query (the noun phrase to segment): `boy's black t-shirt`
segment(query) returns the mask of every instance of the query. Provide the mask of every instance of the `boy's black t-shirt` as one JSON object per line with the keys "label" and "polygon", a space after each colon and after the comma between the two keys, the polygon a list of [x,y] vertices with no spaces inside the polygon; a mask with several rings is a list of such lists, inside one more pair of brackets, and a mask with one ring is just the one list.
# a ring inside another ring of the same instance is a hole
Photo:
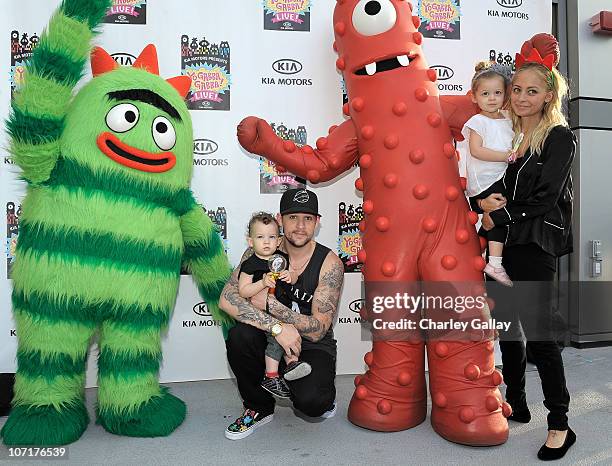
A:
{"label": "boy's black t-shirt", "polygon": [[[246,260],[241,265],[239,274],[244,272],[245,274],[252,275],[252,282],[254,283],[262,279],[264,275],[270,271],[268,264],[268,260],[259,258],[255,253]],[[291,300],[289,295],[291,284],[285,282],[277,279],[275,290],[275,297],[284,305],[290,307],[291,305]],[[274,253],[277,254],[281,254],[287,261],[287,266],[289,263],[289,258],[287,254],[279,250]]]}

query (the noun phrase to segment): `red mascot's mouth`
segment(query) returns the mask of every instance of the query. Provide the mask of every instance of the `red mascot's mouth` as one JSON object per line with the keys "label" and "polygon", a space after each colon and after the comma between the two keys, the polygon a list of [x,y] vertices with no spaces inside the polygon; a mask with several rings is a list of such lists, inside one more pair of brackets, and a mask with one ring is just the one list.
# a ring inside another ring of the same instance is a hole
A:
{"label": "red mascot's mouth", "polygon": [[355,71],[355,75],[367,75],[371,76],[377,73],[388,71],[402,67],[408,67],[412,61],[416,58],[416,54],[409,53],[407,54],[393,56],[376,61],[365,65]]}
{"label": "red mascot's mouth", "polygon": [[98,136],[96,141],[98,147],[103,153],[116,162],[125,166],[142,171],[155,173],[159,173],[167,171],[174,167],[176,160],[175,155],[171,152],[151,153],[128,145],[124,143],[116,136],[109,132],[103,132]]}

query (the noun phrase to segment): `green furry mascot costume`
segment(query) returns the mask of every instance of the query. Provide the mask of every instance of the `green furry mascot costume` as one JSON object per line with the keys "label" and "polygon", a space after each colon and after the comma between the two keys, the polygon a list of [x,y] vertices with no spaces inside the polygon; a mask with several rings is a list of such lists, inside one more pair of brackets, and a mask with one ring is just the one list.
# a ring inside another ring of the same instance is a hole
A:
{"label": "green furry mascot costume", "polygon": [[120,435],[153,437],[168,435],[185,420],[186,405],[157,383],[161,354],[160,332],[167,326],[175,302],[181,266],[190,270],[213,316],[227,328],[232,320],[218,308],[219,295],[231,271],[219,237],[210,219],[196,203],[189,188],[193,162],[191,118],[183,99],[190,87],[189,77],[181,76],[165,80],[159,77],[155,48],[148,45],[132,67],[120,68],[103,49],[94,49],[91,62],[94,77],[73,98],[72,93],[89,55],[93,31],[109,6],[110,0],[64,0],[43,34],[26,71],[25,83],[16,95],[8,123],[12,155],[29,187],[23,205],[13,278],[13,306],[18,338],[18,366],[12,412],[1,432],[6,445],[62,445],[78,440],[89,421],[84,401],[85,361],[93,334],[99,333],[97,420],[108,431]]}

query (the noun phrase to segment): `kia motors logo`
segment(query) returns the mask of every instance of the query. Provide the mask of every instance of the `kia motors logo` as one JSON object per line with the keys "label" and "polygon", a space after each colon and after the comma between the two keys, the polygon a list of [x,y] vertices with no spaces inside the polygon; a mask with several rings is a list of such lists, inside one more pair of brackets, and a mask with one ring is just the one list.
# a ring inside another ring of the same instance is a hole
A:
{"label": "kia motors logo", "polygon": [[198,314],[198,315],[206,317],[210,317],[211,315],[205,302],[201,302],[194,305],[193,309],[194,313]]}
{"label": "kia motors logo", "polygon": [[299,73],[302,69],[302,65],[299,61],[292,59],[280,59],[273,62],[272,67],[274,71],[281,74],[290,75]]}
{"label": "kia motors logo", "polygon": [[361,309],[365,306],[365,299],[358,299],[349,303],[349,310],[356,313],[359,313]]}
{"label": "kia motors logo", "polygon": [[111,56],[119,65],[124,66],[131,66],[134,62],[136,59],[136,57],[130,54],[126,53],[120,53],[122,52],[118,53],[111,54]]}
{"label": "kia motors logo", "polygon": [[193,153],[196,155],[209,155],[215,153],[218,149],[218,144],[214,141],[207,139],[194,139]]}
{"label": "kia motors logo", "polygon": [[521,6],[523,2],[523,0],[497,0],[497,3],[501,6],[505,8],[517,8]]}
{"label": "kia motors logo", "polygon": [[454,76],[454,71],[449,67],[441,65],[435,65],[430,67],[435,70],[436,70],[438,78],[438,80],[442,81],[450,79]]}

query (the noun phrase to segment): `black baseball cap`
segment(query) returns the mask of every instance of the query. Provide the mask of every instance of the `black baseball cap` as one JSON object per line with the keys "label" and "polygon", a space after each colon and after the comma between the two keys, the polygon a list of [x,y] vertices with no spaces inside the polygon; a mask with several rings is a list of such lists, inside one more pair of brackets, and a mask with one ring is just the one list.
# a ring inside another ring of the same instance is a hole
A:
{"label": "black baseball cap", "polygon": [[289,189],[283,193],[280,202],[280,214],[283,215],[293,213],[304,213],[313,214],[320,217],[321,216],[318,212],[318,200],[315,193],[306,189]]}

